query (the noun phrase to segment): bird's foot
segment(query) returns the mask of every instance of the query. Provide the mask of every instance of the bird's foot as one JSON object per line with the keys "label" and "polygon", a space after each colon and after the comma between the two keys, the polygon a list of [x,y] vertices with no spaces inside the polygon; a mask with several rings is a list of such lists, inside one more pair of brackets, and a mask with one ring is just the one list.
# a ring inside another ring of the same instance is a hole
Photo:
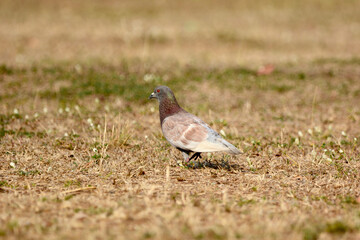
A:
{"label": "bird's foot", "polygon": [[187,162],[188,162],[193,159],[196,160],[199,158],[203,158],[201,157],[201,153],[199,152],[194,153],[191,157],[192,158],[189,158]]}

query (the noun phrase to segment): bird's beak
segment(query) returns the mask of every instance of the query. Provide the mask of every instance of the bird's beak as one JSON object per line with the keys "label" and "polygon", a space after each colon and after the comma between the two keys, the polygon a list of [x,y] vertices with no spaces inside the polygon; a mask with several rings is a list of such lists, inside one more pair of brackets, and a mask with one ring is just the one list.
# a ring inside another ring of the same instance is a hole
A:
{"label": "bird's beak", "polygon": [[156,98],[154,92],[149,96],[148,100],[149,99]]}

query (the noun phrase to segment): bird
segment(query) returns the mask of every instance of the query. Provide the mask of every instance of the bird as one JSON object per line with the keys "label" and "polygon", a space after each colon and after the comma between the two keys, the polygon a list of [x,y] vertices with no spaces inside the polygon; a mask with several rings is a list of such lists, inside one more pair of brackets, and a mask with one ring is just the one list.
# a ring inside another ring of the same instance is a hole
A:
{"label": "bird", "polygon": [[[164,136],[170,144],[182,152],[185,161],[188,162],[193,159],[196,160],[201,157],[201,153],[206,152],[214,152],[223,151],[233,155],[241,154],[242,152],[233,145],[221,137],[221,135],[214,130],[207,124],[199,118],[180,107],[176,99],[174,94],[170,88],[166,86],[157,86],[148,98],[150,99],[156,98],[159,103],[159,111],[161,128]],[[190,157],[191,152],[194,154]]]}

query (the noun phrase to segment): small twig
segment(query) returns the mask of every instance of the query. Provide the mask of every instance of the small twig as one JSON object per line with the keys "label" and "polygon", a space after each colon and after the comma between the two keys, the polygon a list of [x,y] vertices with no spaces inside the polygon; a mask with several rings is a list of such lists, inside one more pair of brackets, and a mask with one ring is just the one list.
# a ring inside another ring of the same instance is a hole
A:
{"label": "small twig", "polygon": [[66,194],[71,193],[75,193],[84,191],[93,190],[97,188],[95,187],[82,187],[84,188],[80,188],[69,190],[67,190],[60,193]]}
{"label": "small twig", "polygon": [[15,192],[16,190],[10,188],[4,187],[0,187],[0,190],[4,191]]}
{"label": "small twig", "polygon": [[106,154],[107,147],[105,148],[106,135],[107,129],[107,125],[106,116],[105,114],[104,121],[104,127],[103,136],[101,140],[101,133],[100,135],[100,139],[102,143],[101,155],[100,162],[100,168],[102,171],[102,166],[104,158],[105,152]]}

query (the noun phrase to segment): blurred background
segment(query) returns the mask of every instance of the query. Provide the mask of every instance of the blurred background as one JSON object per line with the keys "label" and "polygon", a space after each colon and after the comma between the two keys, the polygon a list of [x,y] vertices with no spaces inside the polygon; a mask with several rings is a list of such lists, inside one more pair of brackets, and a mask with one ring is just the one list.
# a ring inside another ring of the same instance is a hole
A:
{"label": "blurred background", "polygon": [[26,65],[50,61],[83,62],[99,61],[117,63],[125,59],[137,59],[159,63],[174,62],[181,64],[209,65],[229,65],[239,64],[244,65],[306,61],[323,58],[350,58],[360,56],[360,1],[354,0],[306,0],[300,1],[278,0],[229,0],[225,1],[215,0],[178,1],[156,0],[151,1],[135,0],[107,0],[103,1],[89,0],[65,0],[59,1],[37,0],[0,0],[0,63]]}

